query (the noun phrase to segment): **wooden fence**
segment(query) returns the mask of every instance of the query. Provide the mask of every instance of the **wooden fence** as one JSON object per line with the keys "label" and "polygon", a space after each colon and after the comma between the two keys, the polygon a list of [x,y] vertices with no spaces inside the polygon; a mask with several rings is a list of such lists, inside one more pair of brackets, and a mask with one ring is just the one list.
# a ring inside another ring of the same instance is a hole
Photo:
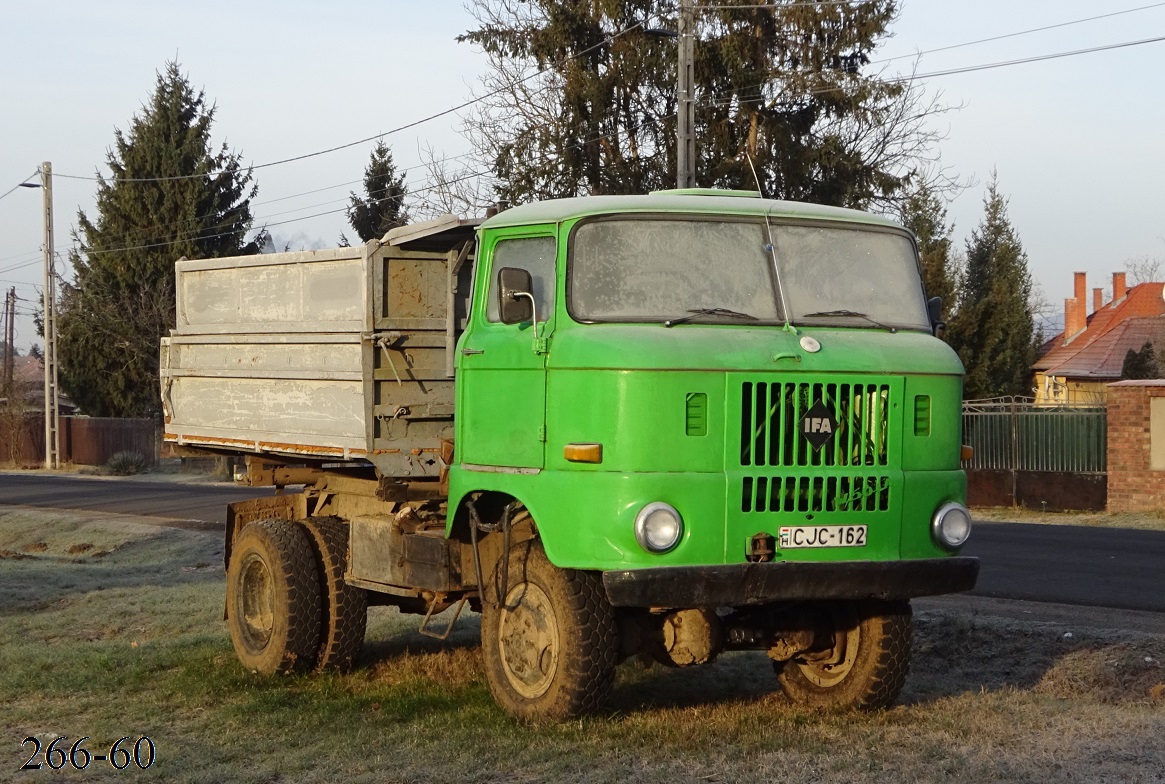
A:
{"label": "wooden fence", "polygon": [[[62,462],[80,465],[103,465],[116,453],[125,451],[139,453],[151,467],[157,463],[159,441],[158,426],[152,419],[141,419],[65,416],[60,419]],[[0,463],[14,464],[23,467],[42,466],[44,459],[44,414],[35,410],[19,416],[0,412]]]}

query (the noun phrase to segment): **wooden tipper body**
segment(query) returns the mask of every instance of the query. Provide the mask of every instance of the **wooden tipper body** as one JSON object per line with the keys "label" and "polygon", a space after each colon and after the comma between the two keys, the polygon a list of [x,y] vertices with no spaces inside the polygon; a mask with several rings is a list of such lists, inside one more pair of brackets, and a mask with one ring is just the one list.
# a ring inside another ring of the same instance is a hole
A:
{"label": "wooden tipper body", "polygon": [[383,477],[437,477],[452,448],[454,402],[453,363],[455,343],[464,326],[471,288],[475,222],[447,216],[391,231],[381,240],[348,248],[176,262],[177,327],[161,343],[160,368],[166,440],[176,444],[244,454],[262,454],[315,461],[373,463]]}

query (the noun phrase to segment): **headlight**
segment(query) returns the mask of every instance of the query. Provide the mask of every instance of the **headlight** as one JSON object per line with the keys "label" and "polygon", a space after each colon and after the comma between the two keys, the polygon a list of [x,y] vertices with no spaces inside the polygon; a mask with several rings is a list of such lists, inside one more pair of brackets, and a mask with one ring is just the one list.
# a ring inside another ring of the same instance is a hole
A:
{"label": "headlight", "polygon": [[932,522],[932,536],[937,544],[946,549],[955,550],[961,547],[968,540],[972,526],[972,520],[969,512],[963,505],[956,503],[949,503],[942,506],[936,513]]}
{"label": "headlight", "polygon": [[640,546],[649,552],[664,553],[674,548],[681,539],[683,531],[683,521],[677,510],[664,502],[654,502],[644,507],[637,516],[635,522],[635,536]]}

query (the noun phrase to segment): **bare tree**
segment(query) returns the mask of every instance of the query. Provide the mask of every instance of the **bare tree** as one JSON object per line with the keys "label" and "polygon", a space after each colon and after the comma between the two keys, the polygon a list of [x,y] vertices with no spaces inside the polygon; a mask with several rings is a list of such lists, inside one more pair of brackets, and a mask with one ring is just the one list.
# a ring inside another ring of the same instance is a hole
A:
{"label": "bare tree", "polygon": [[1162,259],[1158,256],[1143,255],[1126,260],[1125,265],[1130,285],[1136,285],[1149,282],[1158,282],[1162,280],[1161,275]]}
{"label": "bare tree", "polygon": [[414,192],[410,210],[418,218],[424,220],[448,213],[468,218],[482,215],[495,201],[489,172],[473,168],[472,161],[467,163],[468,155],[452,159],[429,144],[420,149],[421,160],[428,173],[428,183]]}

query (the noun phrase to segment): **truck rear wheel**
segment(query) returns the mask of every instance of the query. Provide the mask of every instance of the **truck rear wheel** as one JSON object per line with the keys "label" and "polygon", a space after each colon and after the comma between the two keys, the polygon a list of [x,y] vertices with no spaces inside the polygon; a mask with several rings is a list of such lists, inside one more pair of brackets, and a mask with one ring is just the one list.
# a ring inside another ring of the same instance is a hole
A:
{"label": "truck rear wheel", "polygon": [[234,545],[227,576],[227,619],[233,645],[240,660],[247,669],[265,674],[307,671],[314,666],[320,642],[321,607],[319,574],[310,542],[302,526],[283,520],[264,520],[244,526]]}
{"label": "truck rear wheel", "polygon": [[[534,721],[565,719],[598,709],[609,693],[618,656],[617,627],[613,612],[597,574],[553,567],[538,541],[525,541],[513,547],[509,553],[507,581],[501,602],[484,600],[482,615],[482,643],[487,682],[498,705],[515,717]],[[496,593],[504,572],[500,560],[486,593]]]}
{"label": "truck rear wheel", "polygon": [[870,601],[833,603],[822,616],[815,650],[797,655],[788,661],[774,663],[783,692],[795,703],[818,708],[855,708],[871,710],[887,707],[897,698],[908,673],[912,630],[910,605],[908,601]]}
{"label": "truck rear wheel", "polygon": [[327,517],[306,519],[301,523],[311,539],[319,568],[321,600],[321,637],[315,665],[317,670],[349,671],[360,653],[365,637],[367,614],[367,595],[364,590],[347,584],[344,580],[347,562],[348,536],[348,525],[338,518]]}

